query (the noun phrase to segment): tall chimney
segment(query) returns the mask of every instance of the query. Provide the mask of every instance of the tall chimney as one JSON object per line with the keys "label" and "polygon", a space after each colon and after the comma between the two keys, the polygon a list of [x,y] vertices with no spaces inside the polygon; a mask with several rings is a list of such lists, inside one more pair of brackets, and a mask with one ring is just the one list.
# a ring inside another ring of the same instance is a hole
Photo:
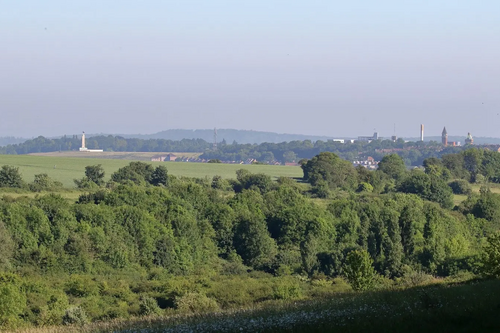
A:
{"label": "tall chimney", "polygon": [[80,148],[86,148],[85,145],[85,132],[83,132],[82,135],[82,147]]}
{"label": "tall chimney", "polygon": [[424,139],[424,126],[425,125],[421,124],[420,137],[420,141],[422,141],[423,143]]}

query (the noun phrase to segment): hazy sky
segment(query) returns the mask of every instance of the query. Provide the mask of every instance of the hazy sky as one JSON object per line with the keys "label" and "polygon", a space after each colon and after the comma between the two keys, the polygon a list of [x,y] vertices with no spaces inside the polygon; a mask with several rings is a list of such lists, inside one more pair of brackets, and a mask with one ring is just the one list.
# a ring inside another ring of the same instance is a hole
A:
{"label": "hazy sky", "polygon": [[375,127],[381,136],[391,136],[395,130],[399,136],[418,136],[420,123],[425,123],[426,135],[439,135],[445,124],[450,135],[500,136],[500,0],[434,0],[266,1],[206,0],[202,1],[26,0],[0,0],[0,136],[25,136],[75,134],[84,130],[89,133],[150,133],[173,128],[231,128],[335,136],[371,135]]}

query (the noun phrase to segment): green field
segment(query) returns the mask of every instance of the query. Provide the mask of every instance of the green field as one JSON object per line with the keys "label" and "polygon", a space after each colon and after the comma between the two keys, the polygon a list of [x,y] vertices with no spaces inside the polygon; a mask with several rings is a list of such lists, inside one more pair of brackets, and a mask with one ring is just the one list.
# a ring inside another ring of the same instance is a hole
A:
{"label": "green field", "polygon": [[[83,178],[85,166],[92,165],[101,164],[105,170],[106,174],[106,179],[109,179],[110,175],[130,162],[129,160],[62,157],[55,157],[24,155],[0,155],[0,165],[9,165],[18,167],[25,181],[32,182],[35,174],[46,173],[52,178],[61,182],[66,187],[74,187],[73,179]],[[165,165],[170,174],[177,176],[197,177],[201,178],[219,175],[225,178],[235,178],[237,169],[246,169],[253,173],[264,173],[276,178],[280,176],[291,177],[302,177],[303,173],[300,167],[286,166],[256,165],[245,165],[201,163],[169,162],[149,162],[154,165]]]}

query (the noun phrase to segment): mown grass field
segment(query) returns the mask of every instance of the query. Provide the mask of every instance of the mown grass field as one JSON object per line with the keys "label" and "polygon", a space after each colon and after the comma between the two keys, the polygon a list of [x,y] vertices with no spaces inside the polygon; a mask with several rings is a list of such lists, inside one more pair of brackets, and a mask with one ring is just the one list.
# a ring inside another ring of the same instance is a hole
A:
{"label": "mown grass field", "polygon": [[[116,159],[63,157],[49,156],[17,155],[0,155],[0,165],[9,165],[18,167],[25,181],[32,182],[35,174],[46,173],[52,178],[61,182],[66,187],[74,187],[73,179],[81,179],[84,175],[85,166],[92,165],[101,164],[106,172],[106,180],[109,179],[110,175],[122,167],[130,163],[130,160]],[[291,177],[302,177],[303,173],[300,167],[286,166],[254,165],[241,165],[202,163],[166,162],[148,162],[155,166],[161,164],[167,167],[169,174],[177,176],[197,177],[202,178],[217,175],[227,179],[236,177],[236,170],[241,169],[246,169],[253,173],[263,173],[275,178],[280,176]]]}
{"label": "mown grass field", "polygon": [[[87,158],[110,159],[138,160],[145,161],[150,161],[152,157],[157,156],[164,156],[170,153],[168,152],[90,152],[68,151],[58,152],[39,153],[27,154],[34,156],[59,157],[66,157]],[[202,153],[176,152],[172,153],[178,157],[184,157],[195,158],[199,157]]]}

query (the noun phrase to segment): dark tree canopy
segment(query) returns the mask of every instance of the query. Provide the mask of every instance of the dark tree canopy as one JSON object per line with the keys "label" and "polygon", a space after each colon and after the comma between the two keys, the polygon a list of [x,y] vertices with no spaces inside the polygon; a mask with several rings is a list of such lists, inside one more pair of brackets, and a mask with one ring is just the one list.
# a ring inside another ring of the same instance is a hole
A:
{"label": "dark tree canopy", "polygon": [[4,187],[21,188],[24,186],[24,183],[21,175],[19,171],[19,168],[7,165],[3,165],[0,170],[0,187]]}
{"label": "dark tree canopy", "polygon": [[103,185],[104,183],[105,172],[101,164],[97,164],[99,165],[87,166],[85,168],[85,175],[88,179],[88,180],[93,182],[99,186]]}
{"label": "dark tree canopy", "polygon": [[304,173],[304,179],[309,182],[314,186],[319,185],[323,181],[331,188],[355,189],[357,186],[357,174],[355,169],[351,163],[342,159],[333,153],[327,152],[323,152],[314,157],[306,163],[301,165]]}
{"label": "dark tree canopy", "polygon": [[391,154],[383,157],[378,166],[378,170],[386,174],[395,180],[400,182],[405,175],[407,170],[405,164],[403,160],[399,155],[395,154]]}

